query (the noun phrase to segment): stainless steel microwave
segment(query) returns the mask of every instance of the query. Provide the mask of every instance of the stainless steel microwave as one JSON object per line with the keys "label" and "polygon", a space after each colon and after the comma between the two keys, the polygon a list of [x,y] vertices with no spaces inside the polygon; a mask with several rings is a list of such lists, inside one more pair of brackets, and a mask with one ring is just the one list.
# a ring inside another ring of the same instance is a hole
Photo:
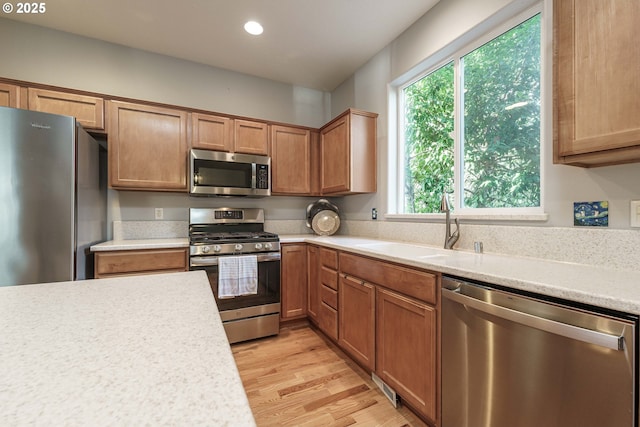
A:
{"label": "stainless steel microwave", "polygon": [[270,170],[271,160],[269,156],[264,156],[222,152],[197,149],[192,149],[190,156],[190,191],[191,195],[215,196],[239,196],[262,197],[271,195],[271,177]]}

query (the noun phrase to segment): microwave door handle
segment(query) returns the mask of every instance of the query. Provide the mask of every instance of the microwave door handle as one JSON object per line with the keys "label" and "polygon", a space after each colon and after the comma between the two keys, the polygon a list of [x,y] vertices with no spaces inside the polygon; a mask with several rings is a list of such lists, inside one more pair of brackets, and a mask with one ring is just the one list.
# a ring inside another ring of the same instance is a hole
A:
{"label": "microwave door handle", "polygon": [[255,162],[251,164],[252,170],[251,188],[253,189],[257,188],[257,166]]}

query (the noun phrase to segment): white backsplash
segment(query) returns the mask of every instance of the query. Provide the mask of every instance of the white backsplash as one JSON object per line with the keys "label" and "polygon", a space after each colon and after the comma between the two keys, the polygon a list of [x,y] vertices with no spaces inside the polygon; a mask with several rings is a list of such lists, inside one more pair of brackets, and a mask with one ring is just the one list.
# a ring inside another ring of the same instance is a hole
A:
{"label": "white backsplash", "polygon": [[[640,270],[640,230],[556,227],[539,227],[467,224],[463,222],[460,226],[460,239],[455,246],[456,250],[473,251],[475,241],[483,242],[484,252],[546,259],[557,261],[591,265],[626,270]],[[338,234],[387,240],[420,243],[435,246],[442,246],[444,241],[444,223],[424,223],[389,221],[367,221],[343,220]],[[113,221],[113,240],[151,239],[160,238],[188,238],[188,221]],[[265,220],[265,230],[281,235],[313,235],[304,220]]]}
{"label": "white backsplash", "polygon": [[188,237],[188,221],[113,221],[113,240],[127,240],[150,239],[183,238]]}
{"label": "white backsplash", "polygon": [[[615,269],[640,270],[640,230],[600,229],[590,228],[509,226],[501,225],[479,225],[460,223],[460,239],[454,247],[459,250],[473,251],[475,241],[483,242],[484,252],[546,259],[558,261],[606,267]],[[382,221],[347,221],[342,222],[340,234],[389,240],[411,242],[439,246],[444,245],[445,226],[441,223],[421,223]]]}

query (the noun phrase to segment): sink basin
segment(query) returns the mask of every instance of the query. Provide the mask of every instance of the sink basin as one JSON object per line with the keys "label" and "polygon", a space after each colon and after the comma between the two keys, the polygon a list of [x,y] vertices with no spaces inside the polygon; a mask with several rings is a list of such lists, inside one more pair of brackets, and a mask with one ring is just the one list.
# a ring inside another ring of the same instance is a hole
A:
{"label": "sink basin", "polygon": [[382,242],[378,243],[357,244],[355,247],[372,251],[400,257],[421,259],[425,259],[442,257],[446,257],[449,255],[443,252],[444,250],[406,243],[388,242]]}

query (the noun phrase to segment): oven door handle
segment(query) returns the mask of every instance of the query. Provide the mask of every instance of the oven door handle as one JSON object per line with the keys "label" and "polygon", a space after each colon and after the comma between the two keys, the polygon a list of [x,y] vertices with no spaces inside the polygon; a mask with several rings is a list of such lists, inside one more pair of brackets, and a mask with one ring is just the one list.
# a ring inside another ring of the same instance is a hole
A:
{"label": "oven door handle", "polygon": [[[190,266],[209,266],[218,265],[218,261],[221,256],[213,256],[209,257],[190,257]],[[280,251],[276,253],[267,253],[257,254],[257,262],[277,261],[281,259]],[[251,256],[249,255],[237,255],[240,256]]]}

